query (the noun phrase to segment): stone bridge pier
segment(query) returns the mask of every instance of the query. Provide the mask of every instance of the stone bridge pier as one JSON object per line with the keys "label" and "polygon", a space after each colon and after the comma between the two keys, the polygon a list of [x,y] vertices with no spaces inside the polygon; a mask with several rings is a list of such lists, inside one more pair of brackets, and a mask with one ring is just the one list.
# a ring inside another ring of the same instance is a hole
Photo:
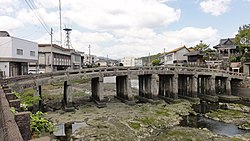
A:
{"label": "stone bridge pier", "polygon": [[138,76],[139,80],[139,97],[150,99],[156,98],[158,94],[158,88],[157,79],[158,75],[156,74],[149,74],[145,75],[140,75]]}
{"label": "stone bridge pier", "polygon": [[131,77],[128,75],[124,75],[126,76],[116,76],[116,86],[117,98],[124,100],[131,100],[129,101],[133,100],[132,94],[131,83]]}
{"label": "stone bridge pier", "polygon": [[231,95],[231,78],[229,77],[216,77],[215,84],[216,87],[215,88],[216,94],[219,95]]}
{"label": "stone bridge pier", "polygon": [[178,97],[178,85],[176,80],[178,79],[178,75],[159,75],[159,97],[165,99],[177,99]]}
{"label": "stone bridge pier", "polygon": [[91,84],[92,98],[96,101],[100,102],[104,100],[103,91],[104,93],[103,81],[103,77],[99,76],[101,77],[96,77],[91,79]]}
{"label": "stone bridge pier", "polygon": [[203,75],[204,76],[199,76],[198,79],[198,94],[201,95],[209,95],[213,96],[216,95],[216,80],[214,75],[209,76]]}
{"label": "stone bridge pier", "polygon": [[197,75],[179,75],[178,82],[178,91],[179,97],[188,98],[197,98],[198,84],[197,79]]}
{"label": "stone bridge pier", "polygon": [[63,103],[64,105],[62,106],[67,107],[72,106],[73,97],[72,94],[72,87],[69,81],[64,81],[64,85],[63,98]]}

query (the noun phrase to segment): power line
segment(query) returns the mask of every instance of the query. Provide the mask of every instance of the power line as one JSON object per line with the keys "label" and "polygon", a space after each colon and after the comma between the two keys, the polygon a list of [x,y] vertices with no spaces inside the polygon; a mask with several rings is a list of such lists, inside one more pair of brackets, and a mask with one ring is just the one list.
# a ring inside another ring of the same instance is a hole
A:
{"label": "power line", "polygon": [[47,27],[44,21],[39,15],[37,11],[32,7],[34,6],[35,7],[30,0],[28,1],[29,0],[25,0],[25,1],[28,6],[32,11],[40,23],[49,35],[50,35],[50,32]]}

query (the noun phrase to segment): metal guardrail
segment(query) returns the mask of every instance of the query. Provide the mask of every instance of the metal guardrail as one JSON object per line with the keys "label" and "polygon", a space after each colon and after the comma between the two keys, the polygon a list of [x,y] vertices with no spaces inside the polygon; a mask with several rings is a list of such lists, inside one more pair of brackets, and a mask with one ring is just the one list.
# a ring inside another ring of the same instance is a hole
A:
{"label": "metal guardrail", "polygon": [[8,82],[15,82],[25,80],[30,80],[46,78],[50,77],[52,78],[56,76],[69,75],[78,74],[82,74],[101,73],[115,72],[124,71],[157,71],[161,70],[170,71],[174,71],[178,72],[182,71],[193,72],[201,72],[216,73],[220,73],[232,76],[245,77],[247,77],[247,75],[243,73],[239,73],[230,71],[216,69],[195,67],[191,67],[173,66],[144,66],[142,67],[106,67],[90,68],[74,70],[60,71],[48,73],[39,74],[27,75],[12,77],[7,78],[3,79],[6,80]]}

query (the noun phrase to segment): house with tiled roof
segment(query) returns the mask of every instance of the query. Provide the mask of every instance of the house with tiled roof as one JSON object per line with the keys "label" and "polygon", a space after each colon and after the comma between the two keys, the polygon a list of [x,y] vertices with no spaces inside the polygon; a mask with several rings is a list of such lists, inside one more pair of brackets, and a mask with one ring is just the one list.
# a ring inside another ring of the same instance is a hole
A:
{"label": "house with tiled roof", "polygon": [[218,44],[212,48],[215,48],[219,54],[219,59],[227,59],[233,55],[237,54],[240,52],[237,50],[237,46],[234,43],[234,38],[229,38],[225,39],[220,39],[220,40],[219,44]]}
{"label": "house with tiled roof", "polygon": [[180,47],[165,53],[161,56],[161,64],[167,65],[170,64],[182,64],[187,62],[187,56],[184,56],[184,54],[186,54],[190,52],[188,48],[185,46],[181,46],[183,47]]}

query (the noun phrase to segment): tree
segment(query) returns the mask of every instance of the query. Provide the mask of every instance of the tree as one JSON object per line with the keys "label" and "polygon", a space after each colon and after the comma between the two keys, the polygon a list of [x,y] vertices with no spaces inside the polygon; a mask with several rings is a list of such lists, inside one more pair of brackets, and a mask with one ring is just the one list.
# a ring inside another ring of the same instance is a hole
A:
{"label": "tree", "polygon": [[153,66],[159,66],[160,62],[160,60],[158,59],[156,59],[152,61]]}
{"label": "tree", "polygon": [[209,45],[203,43],[201,39],[200,43],[193,47],[194,50],[199,51],[206,51],[209,47]]}
{"label": "tree", "polygon": [[[235,37],[234,44],[235,42],[235,45],[239,46],[240,50],[242,50],[242,52],[245,48],[250,46],[250,24],[246,25],[241,26],[243,27],[239,27],[238,33]],[[248,42],[248,46],[247,44]]]}

